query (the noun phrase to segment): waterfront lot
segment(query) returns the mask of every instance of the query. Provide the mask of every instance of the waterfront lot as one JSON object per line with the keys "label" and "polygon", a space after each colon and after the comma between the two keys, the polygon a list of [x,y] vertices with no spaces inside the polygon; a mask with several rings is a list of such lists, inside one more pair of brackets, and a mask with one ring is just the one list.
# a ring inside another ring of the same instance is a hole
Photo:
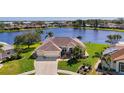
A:
{"label": "waterfront lot", "polygon": [[[29,51],[25,53],[22,54],[22,58],[18,60],[10,61],[3,64],[4,65],[0,70],[0,74],[3,75],[13,75],[18,74],[29,71],[34,70],[34,60],[29,58],[36,47],[37,47],[41,44],[37,43],[39,44],[35,44],[31,46]],[[103,50],[104,50],[105,46],[106,47],[108,46],[105,44],[101,44],[89,43],[85,43],[85,44],[87,47],[87,52],[89,53],[89,57],[88,58],[84,60],[85,59],[81,59],[78,63],[74,64],[71,65],[71,66],[67,64],[67,61],[63,61],[58,63],[58,69],[67,70],[71,71],[76,72],[79,67],[85,62],[85,63],[88,62],[86,63],[93,65],[91,66],[95,65],[96,61],[97,63],[98,58],[93,58],[93,56],[95,52],[99,52]]]}
{"label": "waterfront lot", "polygon": [[103,51],[106,46],[107,48],[107,45],[105,44],[101,44],[89,43],[85,43],[85,44],[87,48],[87,52],[89,53],[89,57],[86,59],[81,59],[78,63],[70,65],[68,65],[67,61],[63,61],[59,62],[58,67],[58,69],[67,70],[71,71],[76,72],[80,66],[84,63],[89,64],[93,66],[94,66],[98,59],[99,58],[95,58],[93,57],[95,52],[99,52]]}

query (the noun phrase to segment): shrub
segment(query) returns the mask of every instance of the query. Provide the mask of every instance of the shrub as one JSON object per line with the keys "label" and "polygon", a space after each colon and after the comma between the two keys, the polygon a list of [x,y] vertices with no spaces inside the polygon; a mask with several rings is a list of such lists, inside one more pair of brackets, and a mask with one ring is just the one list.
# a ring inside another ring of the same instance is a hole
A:
{"label": "shrub", "polygon": [[37,55],[38,54],[34,53],[30,56],[30,59],[36,59]]}

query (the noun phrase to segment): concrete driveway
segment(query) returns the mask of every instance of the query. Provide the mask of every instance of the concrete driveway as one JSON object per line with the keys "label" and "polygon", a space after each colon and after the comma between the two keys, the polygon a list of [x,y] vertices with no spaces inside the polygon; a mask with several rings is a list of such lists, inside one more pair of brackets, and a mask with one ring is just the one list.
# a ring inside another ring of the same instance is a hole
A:
{"label": "concrete driveway", "polygon": [[36,60],[35,60],[34,64],[36,73],[36,75],[57,75],[58,62],[56,58],[52,58],[51,60],[51,58],[47,58],[43,59],[44,58],[40,58]]}

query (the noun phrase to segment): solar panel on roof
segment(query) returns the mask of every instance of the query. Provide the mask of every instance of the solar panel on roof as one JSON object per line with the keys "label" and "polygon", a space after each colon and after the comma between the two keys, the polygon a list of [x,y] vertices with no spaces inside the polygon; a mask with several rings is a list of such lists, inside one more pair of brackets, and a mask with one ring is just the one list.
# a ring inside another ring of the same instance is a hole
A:
{"label": "solar panel on roof", "polygon": [[107,48],[103,53],[103,55],[111,53],[118,50],[117,48]]}

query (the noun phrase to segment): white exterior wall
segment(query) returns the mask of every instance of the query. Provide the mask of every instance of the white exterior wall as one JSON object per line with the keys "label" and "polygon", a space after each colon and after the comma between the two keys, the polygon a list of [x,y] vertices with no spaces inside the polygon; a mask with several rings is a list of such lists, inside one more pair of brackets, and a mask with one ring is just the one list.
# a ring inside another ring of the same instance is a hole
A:
{"label": "white exterior wall", "polygon": [[0,60],[2,60],[6,58],[7,57],[9,57],[15,53],[13,49],[9,50],[7,50],[2,53],[0,53]]}
{"label": "white exterior wall", "polygon": [[35,74],[38,75],[57,75],[57,73],[58,61],[35,61],[34,64],[35,70]]}
{"label": "white exterior wall", "polygon": [[111,62],[112,66],[110,67],[115,70],[116,70],[116,62]]}
{"label": "white exterior wall", "polygon": [[[119,60],[121,61],[111,62],[110,63],[111,68],[116,70],[116,72],[123,73],[124,75],[124,72],[119,72],[119,63],[124,63],[124,60]],[[107,68],[108,66],[103,60],[102,62],[102,66]]]}
{"label": "white exterior wall", "polygon": [[37,51],[37,54],[40,56],[53,57],[59,57],[61,52],[59,51]]}

